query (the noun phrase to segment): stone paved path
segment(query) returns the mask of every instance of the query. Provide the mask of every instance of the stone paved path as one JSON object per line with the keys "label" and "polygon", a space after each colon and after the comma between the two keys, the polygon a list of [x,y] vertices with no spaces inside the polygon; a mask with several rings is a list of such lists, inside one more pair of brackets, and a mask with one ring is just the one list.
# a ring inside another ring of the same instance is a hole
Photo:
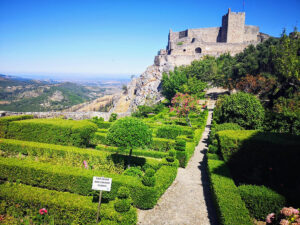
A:
{"label": "stone paved path", "polygon": [[211,200],[209,186],[209,180],[207,175],[205,162],[203,161],[204,153],[207,149],[206,141],[209,133],[212,115],[212,111],[213,105],[209,105],[210,109],[206,128],[198,145],[195,150],[193,157],[190,160],[186,169],[180,168],[179,167],[177,176],[174,182],[167,190],[160,199],[157,205],[152,210],[138,210],[138,224],[141,225],[217,225],[217,217],[216,217],[213,204]]}

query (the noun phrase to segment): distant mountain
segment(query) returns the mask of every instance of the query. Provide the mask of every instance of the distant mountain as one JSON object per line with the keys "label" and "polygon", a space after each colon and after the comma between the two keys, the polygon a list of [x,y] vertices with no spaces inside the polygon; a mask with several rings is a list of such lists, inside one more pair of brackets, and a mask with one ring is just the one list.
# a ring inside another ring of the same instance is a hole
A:
{"label": "distant mountain", "polygon": [[103,96],[108,92],[116,92],[117,88],[112,91],[113,88],[109,87],[94,86],[81,85],[69,82],[60,83],[52,80],[44,81],[35,80],[0,74],[0,111],[13,111],[22,112],[45,111],[56,111],[63,110],[72,106],[96,99]]}

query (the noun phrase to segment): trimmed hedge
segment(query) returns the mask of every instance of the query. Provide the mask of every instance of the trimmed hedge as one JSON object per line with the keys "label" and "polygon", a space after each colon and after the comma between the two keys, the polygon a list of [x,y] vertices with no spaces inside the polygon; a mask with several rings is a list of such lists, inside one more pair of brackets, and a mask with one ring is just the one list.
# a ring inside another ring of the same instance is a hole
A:
{"label": "trimmed hedge", "polygon": [[99,129],[101,128],[97,129],[97,132],[100,133],[107,133],[108,131],[108,129]]}
{"label": "trimmed hedge", "polygon": [[[92,202],[92,197],[86,197],[70,193],[54,191],[20,184],[14,184],[6,183],[0,185],[0,197],[2,204],[2,211],[0,214],[9,213],[13,212],[14,216],[22,217],[26,215],[30,215],[35,216],[41,208],[46,208],[50,216],[54,218],[55,223],[64,225],[75,224],[96,224],[97,204]],[[110,202],[110,203],[101,205],[100,218],[104,221],[108,221],[112,223],[128,225],[136,224],[137,220],[137,213],[135,208],[131,207],[129,211],[125,213],[119,213],[114,210],[114,201]],[[19,208],[15,206],[19,204]]]}
{"label": "trimmed hedge", "polygon": [[175,144],[175,140],[173,140],[162,138],[153,138],[151,146],[151,148],[157,151],[167,152],[168,151],[173,148],[174,148]]}
{"label": "trimmed hedge", "polygon": [[36,141],[46,143],[66,145],[81,147],[88,146],[89,142],[91,136],[97,129],[96,125],[88,121],[78,121],[58,119],[30,119],[28,120],[16,121],[10,122],[6,136],[7,138],[23,140],[30,141]]}
{"label": "trimmed hedge", "polygon": [[106,140],[107,134],[105,133],[96,132],[96,134],[95,132],[91,138],[90,143],[95,145],[100,144],[106,144]]}
{"label": "trimmed hedge", "polygon": [[235,185],[232,179],[228,168],[223,161],[218,160],[214,160],[208,159],[208,171],[211,183],[211,187],[215,204],[217,211],[220,224],[225,225],[233,225],[237,224],[242,225],[251,225],[253,224],[250,217],[249,213],[239,193],[238,189]]}
{"label": "trimmed hedge", "polygon": [[263,221],[269,213],[273,212],[277,212],[284,207],[286,203],[285,198],[281,195],[270,189],[264,186],[248,185],[242,185],[238,187],[241,197],[245,203],[249,211],[251,216],[258,220],[259,220]]}
{"label": "trimmed hedge", "polygon": [[258,133],[258,131],[256,130],[246,130],[240,131],[227,130],[223,131],[216,132],[216,136],[218,140],[218,145],[225,161],[228,161],[232,155],[236,153],[239,149],[243,143],[244,141]]}
{"label": "trimmed hedge", "polygon": [[290,205],[300,205],[300,195],[295,195],[292,193],[297,193],[300,185],[300,180],[294,178],[299,176],[300,166],[299,160],[300,150],[300,141],[299,136],[294,135],[271,133],[245,130],[243,131],[221,131],[217,133],[221,152],[229,167],[236,182],[242,184],[250,184],[263,185],[270,188],[283,195],[287,200]]}
{"label": "trimmed hedge", "polygon": [[186,135],[191,138],[195,137],[194,136],[194,132],[191,128],[177,125],[171,125],[167,126],[158,126],[157,128],[156,137],[161,138],[171,139],[175,139],[177,136],[182,135]]}
{"label": "trimmed hedge", "polygon": [[[140,156],[156,158],[162,158],[167,156],[168,154],[168,153],[157,151],[150,150],[144,149],[135,149],[132,151],[132,155],[135,156]],[[121,149],[117,147],[104,145],[99,144],[99,145],[96,146],[96,149],[103,151],[112,152],[122,154],[126,154],[128,155],[130,150],[128,149]]]}
{"label": "trimmed hedge", "polygon": [[12,116],[4,117],[0,118],[0,138],[5,138],[8,128],[9,123],[13,121],[16,121],[28,119],[33,119],[33,116],[31,115],[23,115],[19,116]]}
{"label": "trimmed hedge", "polygon": [[[87,164],[97,165],[100,169],[109,170],[112,163],[117,164],[121,164],[125,166],[129,156],[125,156],[108,152],[90,149],[84,149],[71,146],[65,146],[49,144],[16,140],[8,139],[0,139],[0,150],[11,156],[16,155],[20,153],[24,155],[33,156],[42,156],[46,158],[57,158],[62,158],[74,165],[80,161],[81,166],[84,159],[89,163]],[[131,157],[132,164],[143,167],[149,167],[157,169],[159,168],[161,164],[159,160],[137,157]]]}
{"label": "trimmed hedge", "polygon": [[[29,160],[21,160],[13,158],[4,158],[0,157],[0,178],[14,181],[19,180],[23,183],[36,186],[43,187],[60,191],[67,191],[78,194],[85,195],[90,195],[96,193],[91,188],[93,176],[99,176],[110,177],[113,179],[111,191],[103,193],[103,199],[112,200],[117,196],[117,192],[119,188],[124,186],[129,189],[133,200],[133,203],[137,208],[146,209],[154,207],[160,195],[159,194],[162,190],[162,194],[166,189],[161,190],[161,188],[155,187],[153,188],[145,187],[138,178],[122,175],[118,175],[100,171],[87,170],[78,168],[59,166],[53,166],[47,163],[41,163]],[[157,172],[158,174],[160,170],[168,171],[165,175],[165,180],[160,181],[161,183],[168,182],[169,178],[167,177],[176,177],[177,167],[175,169],[171,166],[162,166]]]}

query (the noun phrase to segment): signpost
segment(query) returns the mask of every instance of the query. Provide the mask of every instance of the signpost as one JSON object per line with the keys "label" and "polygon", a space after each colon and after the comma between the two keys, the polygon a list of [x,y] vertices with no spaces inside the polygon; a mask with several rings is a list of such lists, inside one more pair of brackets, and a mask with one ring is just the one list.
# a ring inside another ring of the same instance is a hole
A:
{"label": "signpost", "polygon": [[100,191],[99,196],[99,201],[97,215],[97,223],[99,222],[100,208],[101,205],[102,191],[108,191],[108,193],[111,189],[112,178],[99,177],[95,177],[94,175],[93,179],[92,190],[98,190]]}

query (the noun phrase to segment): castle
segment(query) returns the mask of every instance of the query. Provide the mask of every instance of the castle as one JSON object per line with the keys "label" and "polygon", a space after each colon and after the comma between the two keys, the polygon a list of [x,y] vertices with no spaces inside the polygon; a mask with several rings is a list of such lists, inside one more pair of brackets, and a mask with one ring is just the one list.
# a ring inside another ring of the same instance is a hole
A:
{"label": "castle", "polygon": [[259,32],[259,27],[250,25],[245,25],[245,12],[231,12],[230,7],[227,14],[222,17],[222,27],[203,28],[189,29],[178,32],[169,31],[168,44],[166,49],[161,49],[155,58],[154,62],[156,66],[160,66],[168,64],[173,66],[188,65],[193,61],[199,59],[205,55],[218,56],[227,52],[233,55],[243,51],[244,48],[251,44],[255,45],[270,37],[267,35]]}

